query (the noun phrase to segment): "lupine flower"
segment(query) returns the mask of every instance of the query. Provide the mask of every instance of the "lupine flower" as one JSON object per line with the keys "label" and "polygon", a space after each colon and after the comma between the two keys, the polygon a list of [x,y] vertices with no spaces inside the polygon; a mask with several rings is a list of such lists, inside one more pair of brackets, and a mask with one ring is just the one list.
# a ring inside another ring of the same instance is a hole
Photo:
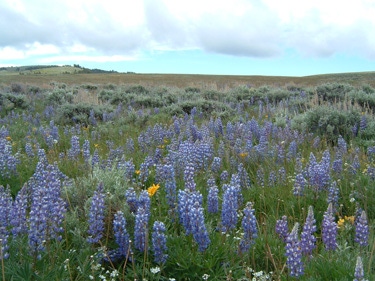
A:
{"label": "lupine flower", "polygon": [[5,177],[3,178],[8,178],[12,175],[16,175],[17,173],[17,165],[19,162],[19,158],[18,160],[17,154],[15,155],[12,154],[12,145],[9,139],[3,138],[0,137],[0,176]]}
{"label": "lupine flower", "polygon": [[197,200],[196,199],[194,203],[190,205],[189,215],[190,219],[191,231],[192,234],[194,239],[198,245],[198,250],[202,252],[208,247],[210,243],[210,239],[204,222],[204,217],[203,208],[201,207],[201,203]]}
{"label": "lupine flower", "polygon": [[287,240],[289,230],[288,229],[288,225],[287,216],[283,215],[281,220],[277,220],[276,223],[275,230],[279,237],[279,238],[283,240],[283,242],[286,242],[286,238]]}
{"label": "lupine flower", "polygon": [[145,210],[146,214],[150,215],[149,214],[150,212],[151,202],[150,197],[148,191],[144,190],[142,190],[139,195],[139,197],[137,203],[137,210],[140,206],[141,207]]}
{"label": "lupine flower", "polygon": [[85,163],[89,163],[90,157],[91,156],[90,151],[90,144],[89,140],[86,139],[83,144],[83,155]]}
{"label": "lupine flower", "polygon": [[354,277],[353,281],[368,281],[364,279],[364,272],[362,260],[360,256],[358,256],[356,261],[356,265],[355,270]]}
{"label": "lupine flower", "polygon": [[304,174],[299,173],[298,175],[297,173],[294,183],[293,190],[293,194],[296,196],[303,196],[305,187],[306,185],[306,180],[303,175]]}
{"label": "lupine flower", "polygon": [[302,260],[302,254],[301,243],[298,237],[298,231],[299,225],[300,224],[296,223],[293,228],[291,232],[288,236],[286,242],[286,250],[287,262],[287,266],[289,270],[289,275],[293,277],[298,277],[304,274],[304,266]]}
{"label": "lupine flower", "polygon": [[100,158],[99,153],[97,149],[95,149],[93,154],[91,163],[92,167],[94,167],[98,165],[99,165],[100,161]]}
{"label": "lupine flower", "polygon": [[127,257],[128,255],[130,244],[129,242],[130,240],[129,234],[127,233],[126,226],[126,220],[122,212],[118,211],[114,216],[113,225],[113,230],[115,238],[115,240],[119,247],[119,254],[123,256],[123,257]]}
{"label": "lupine flower", "polygon": [[9,229],[8,231],[9,222],[10,218],[9,217],[12,204],[12,200],[9,189],[8,188],[6,189],[2,186],[0,186],[0,241],[1,253],[0,260],[9,258],[8,247],[9,249],[8,245]]}
{"label": "lupine flower", "polygon": [[154,254],[154,259],[155,263],[161,264],[166,262],[168,256],[166,253],[167,249],[165,232],[166,230],[164,223],[157,221],[155,221],[153,226],[152,239],[152,250]]}
{"label": "lupine flower", "polygon": [[211,165],[211,171],[214,173],[220,172],[219,171],[221,167],[221,162],[222,162],[220,157],[214,157],[214,158]]}
{"label": "lupine flower", "polygon": [[244,253],[249,250],[251,246],[251,245],[256,242],[254,241],[257,237],[257,230],[256,219],[254,214],[253,203],[250,202],[249,201],[243,211],[242,226],[243,232],[244,230],[244,235],[240,241],[239,250],[240,253]]}
{"label": "lupine flower", "polygon": [[38,150],[39,160],[34,174],[28,183],[31,191],[31,204],[29,216],[29,228],[28,232],[29,238],[29,245],[33,254],[36,255],[41,251],[43,251],[46,242],[51,239],[62,240],[61,233],[63,230],[62,225],[66,210],[65,203],[61,197],[61,179],[67,179],[65,175],[61,173],[56,165],[49,165],[45,156],[44,150]]}
{"label": "lupine flower", "polygon": [[20,234],[28,233],[27,232],[27,219],[26,215],[28,202],[27,190],[27,186],[26,183],[18,193],[13,204],[11,211],[10,218],[10,222],[12,226],[12,233],[14,237],[16,237]]}
{"label": "lupine flower", "polygon": [[105,200],[104,188],[102,183],[100,183],[97,189],[94,193],[91,204],[88,223],[89,223],[89,228],[88,232],[89,236],[87,240],[90,243],[98,243],[103,236],[104,226],[104,222]]}
{"label": "lupine flower", "polygon": [[135,213],[137,209],[138,203],[138,201],[136,193],[133,187],[131,187],[127,189],[125,193],[126,201],[128,205],[131,212]]}
{"label": "lupine flower", "polygon": [[194,179],[194,166],[190,163],[188,163],[185,168],[184,172],[184,176],[185,188],[186,189],[190,190],[192,192],[196,190],[196,185]]}
{"label": "lupine flower", "polygon": [[365,211],[362,211],[361,215],[356,219],[355,224],[355,236],[354,241],[360,245],[361,246],[366,246],[368,245],[369,233],[369,229],[367,217]]}
{"label": "lupine flower", "polygon": [[78,155],[80,154],[80,150],[79,137],[75,135],[71,137],[71,147],[68,152],[68,157],[71,159],[77,159]]}
{"label": "lupine flower", "polygon": [[223,182],[226,182],[228,180],[229,176],[229,175],[228,171],[224,170],[221,174],[220,176],[220,180]]}
{"label": "lupine flower", "polygon": [[170,208],[174,208],[177,200],[176,191],[176,185],[175,174],[174,169],[172,165],[164,165],[163,167],[165,178],[165,186],[167,201]]}
{"label": "lupine flower", "polygon": [[31,158],[35,156],[33,155],[35,155],[31,144],[28,142],[27,144],[26,142],[25,149],[26,155]]}
{"label": "lupine flower", "polygon": [[338,206],[339,192],[339,188],[337,186],[337,182],[335,181],[329,186],[328,191],[327,204],[332,203],[334,209],[336,209]]}
{"label": "lupine flower", "polygon": [[314,235],[314,231],[315,233],[317,229],[316,226],[316,221],[314,217],[313,207],[309,206],[308,210],[308,214],[301,234],[301,245],[302,253],[307,256],[311,256],[312,255],[312,251],[316,248],[316,239]]}
{"label": "lupine flower", "polygon": [[219,210],[219,200],[218,195],[219,191],[216,185],[213,185],[209,187],[209,190],[207,198],[207,211],[210,213],[217,213]]}
{"label": "lupine flower", "polygon": [[336,240],[337,236],[337,224],[334,217],[333,210],[333,206],[331,202],[328,206],[327,210],[324,214],[324,216],[322,224],[322,240],[325,246],[326,250],[334,250],[337,248],[337,244]]}
{"label": "lupine flower", "polygon": [[180,221],[182,225],[183,225],[185,229],[186,235],[190,234],[190,227],[189,208],[189,191],[183,190],[179,190],[178,193],[178,209]]}
{"label": "lupine flower", "polygon": [[224,184],[223,189],[224,190],[222,208],[222,224],[224,228],[224,232],[226,232],[230,230],[235,228],[238,220],[237,214],[238,206],[238,190],[235,186],[231,185]]}
{"label": "lupine flower", "polygon": [[135,248],[139,250],[140,252],[144,252],[148,250],[148,243],[147,239],[148,235],[148,223],[150,215],[144,208],[143,206],[139,206],[137,210],[135,218],[134,236]]}
{"label": "lupine flower", "polygon": [[241,188],[250,188],[251,186],[251,182],[247,172],[243,165],[243,163],[240,163],[238,166],[238,171],[237,173],[240,179],[240,184]]}

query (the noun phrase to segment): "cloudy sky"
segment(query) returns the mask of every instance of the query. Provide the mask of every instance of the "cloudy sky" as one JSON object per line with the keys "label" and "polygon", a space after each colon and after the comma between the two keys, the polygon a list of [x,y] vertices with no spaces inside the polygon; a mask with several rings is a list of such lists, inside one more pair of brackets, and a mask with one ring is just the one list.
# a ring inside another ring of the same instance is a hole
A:
{"label": "cloudy sky", "polygon": [[0,66],[47,64],[78,64],[82,66],[123,72],[130,71],[141,73],[183,73],[261,75],[289,75],[298,76],[337,72],[375,71],[375,0],[227,0],[41,0],[0,0]]}

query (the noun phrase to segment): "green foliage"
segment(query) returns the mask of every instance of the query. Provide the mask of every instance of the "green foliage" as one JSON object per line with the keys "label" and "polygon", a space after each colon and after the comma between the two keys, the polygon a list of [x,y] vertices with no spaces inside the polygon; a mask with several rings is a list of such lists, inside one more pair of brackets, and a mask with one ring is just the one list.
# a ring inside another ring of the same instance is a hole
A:
{"label": "green foliage", "polygon": [[95,118],[101,121],[103,117],[103,113],[109,113],[113,111],[113,107],[98,105],[92,105],[80,103],[81,104],[64,104],[58,108],[55,120],[57,124],[66,125],[77,124],[88,125],[89,123],[90,112],[93,111]]}
{"label": "green foliage", "polygon": [[327,139],[327,141],[335,143],[340,135],[344,138],[348,140],[352,135],[352,126],[359,124],[360,118],[360,112],[353,110],[347,111],[343,111],[336,108],[332,106],[318,106],[309,110],[301,116],[294,118],[294,123],[296,128],[309,132],[317,134]]}
{"label": "green foliage", "polygon": [[352,85],[343,83],[339,83],[333,82],[335,83],[328,83],[320,85],[316,87],[316,91],[318,95],[321,100],[326,101],[335,102],[340,100],[344,100],[345,96],[345,95],[354,90],[354,88]]}
{"label": "green foliage", "polygon": [[61,89],[55,89],[57,90],[53,90],[51,93],[47,94],[46,101],[47,105],[58,106],[58,105],[62,105],[66,103],[70,103],[70,105],[73,101],[74,95],[70,92],[65,91],[67,90]]}

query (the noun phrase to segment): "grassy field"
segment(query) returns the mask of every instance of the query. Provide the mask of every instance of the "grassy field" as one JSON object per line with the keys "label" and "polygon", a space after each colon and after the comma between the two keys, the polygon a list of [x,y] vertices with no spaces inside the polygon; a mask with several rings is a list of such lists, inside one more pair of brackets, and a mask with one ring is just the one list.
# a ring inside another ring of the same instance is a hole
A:
{"label": "grassy field", "polygon": [[0,280],[243,280],[375,280],[375,117],[375,73],[360,73],[297,77],[230,76],[133,74],[56,74],[56,68],[50,66],[44,74],[1,73],[0,81]]}
{"label": "grassy field", "polygon": [[249,85],[257,87],[263,85],[284,86],[288,85],[311,86],[316,86],[323,83],[335,82],[342,83],[349,83],[355,85],[368,84],[375,87],[375,72],[366,72],[318,75],[299,77],[275,76],[239,76],[217,75],[172,74],[139,74],[129,73],[97,74],[93,73],[87,74],[75,74],[83,69],[69,66],[64,67],[55,67],[18,72],[13,69],[12,71],[0,71],[0,83],[28,83],[42,85],[46,85],[53,81],[70,85],[87,83],[100,84],[105,84],[109,83],[116,84],[137,84],[145,86],[157,86],[178,87],[182,88],[191,87],[196,87],[213,89],[221,91],[243,85]]}

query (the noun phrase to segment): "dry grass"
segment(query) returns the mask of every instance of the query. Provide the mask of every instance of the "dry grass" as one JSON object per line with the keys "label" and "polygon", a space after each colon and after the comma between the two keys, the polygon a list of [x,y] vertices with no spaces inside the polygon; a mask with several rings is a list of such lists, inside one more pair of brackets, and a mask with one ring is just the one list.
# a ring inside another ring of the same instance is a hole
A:
{"label": "dry grass", "polygon": [[162,86],[171,87],[171,86],[183,88],[190,87],[196,87],[223,91],[241,85],[250,85],[256,87],[262,85],[284,86],[288,85],[305,86],[315,86],[319,84],[330,82],[346,82],[354,85],[367,84],[375,87],[375,72],[362,72],[358,73],[330,74],[299,77],[275,76],[240,76],[218,75],[173,74],[127,74],[123,73],[97,74],[62,74],[34,75],[36,74],[22,75],[17,74],[11,75],[0,75],[0,83],[6,84],[17,83],[23,83],[39,85],[47,85],[53,82],[64,83],[70,85],[80,85],[86,83],[97,84],[137,84],[147,86]]}

